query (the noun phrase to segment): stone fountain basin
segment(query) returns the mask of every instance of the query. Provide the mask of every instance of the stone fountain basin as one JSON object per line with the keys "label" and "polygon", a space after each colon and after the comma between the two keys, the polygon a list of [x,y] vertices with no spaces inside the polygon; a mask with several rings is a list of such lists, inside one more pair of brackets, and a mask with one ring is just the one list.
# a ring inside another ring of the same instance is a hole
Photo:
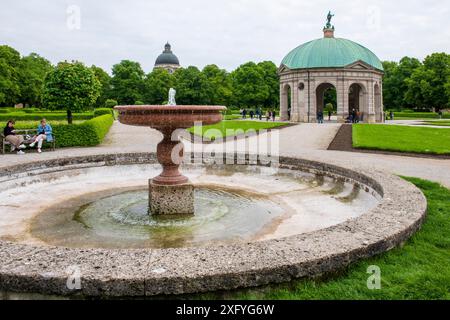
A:
{"label": "stone fountain basin", "polygon": [[[341,269],[356,261],[387,251],[401,244],[419,229],[426,216],[426,199],[419,189],[398,177],[376,171],[369,172],[356,168],[348,168],[295,158],[280,158],[280,168],[315,173],[324,173],[328,176],[341,178],[356,183],[378,194],[382,198],[376,207],[357,217],[327,228],[282,238],[261,241],[167,249],[81,249],[27,244],[4,240],[0,240],[0,291],[25,292],[66,296],[79,295],[89,297],[148,296],[166,294],[178,294],[224,290],[285,282],[298,278],[318,276]],[[18,184],[25,178],[32,182],[39,179],[40,175],[86,167],[91,168],[120,165],[157,163],[155,154],[113,154],[84,157],[56,159],[7,167],[0,170],[0,186],[2,190]],[[80,290],[69,290],[66,285],[69,274],[67,270],[72,266],[78,266],[82,276]],[[227,159],[235,159],[236,155],[227,155]],[[247,165],[263,165],[248,161]],[[214,159],[204,158],[206,164]]]}
{"label": "stone fountain basin", "polygon": [[159,105],[144,105],[142,106],[118,106],[114,108],[119,111],[119,120],[122,124],[137,126],[145,126],[157,129],[165,129],[169,128],[176,129],[183,129],[192,127],[196,122],[200,122],[204,125],[214,124],[222,121],[222,111],[225,111],[227,108],[223,106],[190,106],[179,105],[175,106]]}

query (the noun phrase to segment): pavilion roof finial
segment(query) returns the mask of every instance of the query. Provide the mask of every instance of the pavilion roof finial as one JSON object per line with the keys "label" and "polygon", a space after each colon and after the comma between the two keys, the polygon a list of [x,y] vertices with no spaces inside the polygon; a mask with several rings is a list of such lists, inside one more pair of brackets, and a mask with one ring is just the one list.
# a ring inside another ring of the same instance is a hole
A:
{"label": "pavilion roof finial", "polygon": [[334,32],[335,28],[334,25],[331,24],[331,20],[335,15],[331,13],[331,11],[330,10],[327,16],[327,22],[324,28],[324,37],[327,38],[334,38]]}
{"label": "pavilion roof finial", "polygon": [[331,23],[331,20],[335,15],[331,13],[331,12],[330,10],[327,16],[327,22],[325,27],[328,29],[332,29],[330,28],[334,29],[334,27]]}

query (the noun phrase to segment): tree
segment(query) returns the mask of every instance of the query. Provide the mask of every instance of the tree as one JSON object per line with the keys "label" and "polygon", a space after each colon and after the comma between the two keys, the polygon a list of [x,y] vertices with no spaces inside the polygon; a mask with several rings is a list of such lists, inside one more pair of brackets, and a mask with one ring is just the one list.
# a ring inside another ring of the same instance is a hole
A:
{"label": "tree", "polygon": [[109,98],[111,94],[111,79],[110,75],[101,68],[94,65],[91,68],[94,73],[96,77],[99,81],[101,86],[100,90],[100,94],[96,102],[96,107],[100,108],[104,107],[106,102]]}
{"label": "tree", "polygon": [[21,89],[20,101],[26,105],[37,107],[41,106],[44,83],[45,78],[50,71],[54,68],[49,61],[35,53],[31,54],[22,58],[21,62],[19,78],[19,82]]}
{"label": "tree", "polygon": [[410,104],[414,104],[417,108],[429,110],[433,109],[438,110],[445,108],[449,106],[449,95],[446,87],[450,74],[450,55],[443,53],[435,53],[425,58],[423,65],[415,70],[409,79],[406,80],[408,88],[406,95],[406,99]]}
{"label": "tree", "polygon": [[14,49],[3,44],[0,48],[0,106],[12,106],[19,100],[20,96],[20,92],[19,77],[21,62],[20,54]]}
{"label": "tree", "polygon": [[168,93],[170,88],[175,86],[175,79],[173,75],[169,73],[166,69],[160,68],[156,68],[154,71],[148,74],[145,80],[145,84],[144,101],[149,104],[160,104],[167,103],[168,97]]}
{"label": "tree", "polygon": [[258,64],[258,68],[259,66],[263,72],[264,83],[268,86],[269,94],[268,98],[265,100],[264,105],[265,107],[278,108],[279,106],[280,89],[279,78],[277,73],[278,69],[274,63],[270,61],[265,61]]}
{"label": "tree", "polygon": [[112,90],[112,94],[110,98],[117,100],[120,105],[131,105],[136,101],[143,100],[144,82],[145,75],[139,63],[127,60],[124,60],[113,66],[112,71],[113,76],[111,80]]}
{"label": "tree", "polygon": [[396,108],[400,109],[405,108],[414,108],[414,104],[409,103],[410,101],[405,97],[408,90],[408,85],[406,80],[411,78],[414,71],[422,65],[420,61],[417,58],[403,57],[398,64],[394,62],[384,62],[383,65],[385,70],[385,74],[383,82],[383,93],[385,106],[389,108]]}
{"label": "tree", "polygon": [[223,105],[225,106],[229,104],[230,99],[232,95],[232,89],[230,77],[229,73],[225,70],[220,68],[215,64],[205,66],[202,72],[206,79],[208,83],[208,90],[209,88],[207,103],[213,105]]}
{"label": "tree", "polygon": [[68,123],[72,124],[72,112],[81,112],[92,108],[100,94],[100,83],[92,70],[80,62],[61,62],[47,76],[44,83],[43,100],[43,104],[48,108],[52,110],[67,110]]}
{"label": "tree", "polygon": [[263,107],[265,102],[267,101],[270,95],[269,87],[264,80],[264,72],[261,67],[252,62],[247,63],[242,65],[235,70],[231,74],[233,90],[233,94],[234,104],[239,107],[253,107],[258,106]]}
{"label": "tree", "polygon": [[[336,89],[335,87],[331,87],[324,92],[324,105],[331,105],[332,110],[337,110],[337,94]],[[328,109],[325,110],[328,111]]]}
{"label": "tree", "polygon": [[198,68],[191,66],[187,68],[181,68],[176,70],[174,74],[176,83],[175,87],[177,91],[176,99],[178,104],[195,105],[202,105],[208,103],[209,95],[211,91],[208,81],[206,77]]}

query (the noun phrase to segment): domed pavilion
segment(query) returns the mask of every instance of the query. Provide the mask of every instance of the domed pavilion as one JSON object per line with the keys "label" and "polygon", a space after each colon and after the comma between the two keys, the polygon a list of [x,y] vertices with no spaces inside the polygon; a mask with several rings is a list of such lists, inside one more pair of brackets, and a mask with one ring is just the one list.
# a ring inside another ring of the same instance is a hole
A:
{"label": "domed pavilion", "polygon": [[171,49],[171,45],[168,43],[166,43],[165,48],[162,54],[159,55],[156,60],[154,68],[162,68],[166,69],[169,73],[172,73],[177,69],[181,67],[177,56],[173,53]]}
{"label": "domed pavilion", "polygon": [[335,29],[331,24],[332,16],[329,12],[327,24],[323,30],[324,34],[323,38],[311,41],[301,45],[293,50],[284,58],[278,71],[280,79],[280,97],[281,119],[285,121],[290,120],[294,122],[316,122],[318,111],[326,114],[324,98],[326,91],[334,88],[336,92],[336,102],[338,121],[343,122],[352,113],[353,109],[361,113],[361,121],[369,123],[383,122],[382,81],[384,70],[381,62],[373,52],[361,45],[350,40],[334,37]]}

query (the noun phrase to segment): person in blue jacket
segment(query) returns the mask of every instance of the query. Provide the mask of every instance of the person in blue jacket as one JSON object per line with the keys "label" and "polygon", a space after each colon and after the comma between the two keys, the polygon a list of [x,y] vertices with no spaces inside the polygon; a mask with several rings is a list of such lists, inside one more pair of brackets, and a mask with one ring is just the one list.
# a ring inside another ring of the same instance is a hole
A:
{"label": "person in blue jacket", "polygon": [[37,148],[38,153],[42,153],[42,145],[43,141],[52,142],[53,140],[52,131],[52,127],[47,123],[46,119],[42,119],[40,125],[39,125],[37,130],[38,134],[33,138],[33,142],[30,145],[30,147],[34,147],[37,142],[38,146],[38,150]]}

